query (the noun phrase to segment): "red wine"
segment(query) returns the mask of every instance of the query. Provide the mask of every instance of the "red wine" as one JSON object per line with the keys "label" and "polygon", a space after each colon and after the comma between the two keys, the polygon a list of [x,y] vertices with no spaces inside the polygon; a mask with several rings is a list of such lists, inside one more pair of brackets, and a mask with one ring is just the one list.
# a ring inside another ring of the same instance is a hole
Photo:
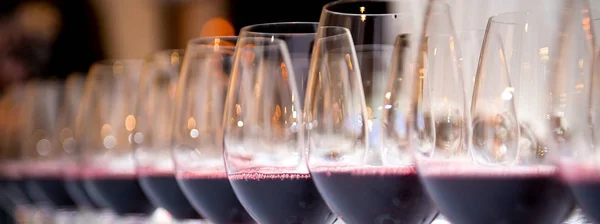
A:
{"label": "red wine", "polygon": [[178,184],[174,174],[170,173],[144,173],[139,176],[140,185],[150,200],[155,206],[164,208],[166,210],[171,214],[173,218],[180,220],[195,219],[203,219],[195,210],[185,197]]}
{"label": "red wine", "polygon": [[51,206],[58,209],[76,209],[76,205],[69,195],[64,185],[64,181],[60,166],[56,161],[40,161],[30,163],[25,167],[21,167],[23,172],[27,177],[27,194],[38,203],[46,203]]}
{"label": "red wine", "polygon": [[14,177],[7,181],[5,189],[9,195],[8,196],[18,204],[30,204],[34,202],[34,201],[29,195],[27,192],[27,181],[24,179],[20,177]]}
{"label": "red wine", "polygon": [[10,224],[14,223],[14,218],[13,220],[12,212],[15,211],[15,207],[8,197],[9,192],[8,192],[6,187],[8,186],[9,180],[4,176],[0,176],[0,223],[5,223]]}
{"label": "red wine", "polygon": [[34,203],[33,198],[28,194],[27,190],[27,182],[24,174],[21,170],[24,165],[18,162],[14,162],[4,161],[1,165],[2,176],[4,177],[6,181],[4,190],[7,192],[7,196],[17,204],[29,204]]}
{"label": "red wine", "polygon": [[451,222],[465,224],[494,223],[520,223],[543,224],[560,223],[565,220],[574,207],[572,196],[568,188],[557,178],[557,174],[553,168],[543,167],[538,169],[530,168],[509,168],[509,170],[492,170],[481,167],[477,167],[458,170],[451,170],[447,163],[446,166],[423,168],[423,182],[432,199],[436,202],[440,210]]}
{"label": "red wine", "polygon": [[100,173],[96,174],[86,174],[84,184],[86,190],[94,201],[100,205],[111,210],[118,215],[150,215],[154,212],[155,208],[150,202],[142,190],[136,176],[127,174],[113,174]]}
{"label": "red wine", "polygon": [[15,221],[12,216],[9,212],[10,211],[2,210],[0,208],[0,223],[5,224],[11,224],[15,223]]}
{"label": "red wine", "polygon": [[236,224],[255,223],[254,221],[246,211],[237,198],[224,171],[220,170],[216,172],[177,172],[177,178],[182,190],[192,204],[202,216],[214,223],[219,224]]}
{"label": "red wine", "polygon": [[63,209],[76,209],[76,205],[67,192],[65,187],[64,182],[62,177],[54,176],[33,176],[28,179],[27,184],[28,193],[35,201],[40,202],[47,202],[52,206],[56,208]]}
{"label": "red wine", "polygon": [[99,204],[94,201],[85,189],[84,182],[83,173],[78,170],[77,166],[73,166],[64,170],[65,182],[65,187],[68,193],[78,206],[91,209],[100,209],[102,208]]}
{"label": "red wine", "polygon": [[274,224],[283,223],[330,224],[334,222],[337,218],[325,203],[314,184],[310,174],[277,173],[273,174],[254,172],[242,173],[229,176],[233,188],[241,203],[245,206],[252,217],[260,223],[269,224]]}
{"label": "red wine", "polygon": [[348,223],[406,223],[413,224],[420,223],[429,224],[434,220],[438,213],[435,205],[424,190],[414,167],[399,168],[373,167],[366,168],[356,167],[338,167],[334,168],[323,168],[313,169],[312,173],[315,183],[332,210]]}
{"label": "red wine", "polygon": [[97,203],[95,203],[91,197],[86,191],[84,187],[84,181],[80,178],[70,178],[65,181],[65,187],[68,193],[78,206],[94,209],[98,209],[101,208]]}
{"label": "red wine", "polygon": [[594,166],[576,165],[561,166],[561,174],[569,185],[579,206],[589,219],[590,218],[595,223],[600,223],[600,169]]}

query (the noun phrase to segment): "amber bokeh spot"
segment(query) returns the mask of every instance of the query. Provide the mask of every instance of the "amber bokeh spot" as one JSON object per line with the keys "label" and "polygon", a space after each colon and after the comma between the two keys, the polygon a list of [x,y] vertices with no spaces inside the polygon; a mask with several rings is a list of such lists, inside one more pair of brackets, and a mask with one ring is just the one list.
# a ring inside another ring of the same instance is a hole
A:
{"label": "amber bokeh spot", "polygon": [[202,37],[217,36],[231,36],[235,35],[235,31],[231,23],[225,19],[219,17],[215,17],[208,20],[203,26],[201,30],[200,36]]}

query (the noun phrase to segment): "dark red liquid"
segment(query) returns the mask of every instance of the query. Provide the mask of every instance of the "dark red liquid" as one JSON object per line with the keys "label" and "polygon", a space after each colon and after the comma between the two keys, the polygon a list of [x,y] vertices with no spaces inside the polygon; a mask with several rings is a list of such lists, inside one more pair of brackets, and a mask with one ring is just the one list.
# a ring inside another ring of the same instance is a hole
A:
{"label": "dark red liquid", "polygon": [[0,182],[0,223],[5,223],[10,224],[14,223],[14,220],[12,214],[15,210],[15,208],[14,204],[10,199],[8,195],[10,194],[6,188],[9,182],[7,178],[5,177],[1,177]]}
{"label": "dark red liquid", "polygon": [[75,209],[76,205],[67,192],[64,183],[63,179],[61,177],[45,176],[39,177],[30,177],[27,182],[27,191],[30,196],[37,202],[47,202],[52,206],[57,208],[66,209]]}
{"label": "dark red liquid", "polygon": [[431,197],[437,204],[440,210],[451,222],[465,224],[496,223],[516,223],[543,224],[562,223],[573,209],[574,205],[570,191],[561,183],[554,171],[544,172],[531,171],[527,172],[515,171],[503,173],[483,173],[479,172],[453,173],[447,173],[428,175],[423,175],[423,181]]}
{"label": "dark red liquid", "polygon": [[234,192],[229,181],[224,173],[212,174],[179,173],[178,180],[182,190],[195,208],[207,219],[216,224],[236,224],[255,223],[254,221],[242,206],[239,201]]}
{"label": "dark red liquid", "polygon": [[103,207],[108,208],[118,215],[150,215],[154,212],[155,208],[150,202],[142,190],[136,176],[109,176],[96,176],[88,178],[84,181],[84,187],[94,201],[95,202]]}
{"label": "dark red liquid", "polygon": [[21,178],[18,178],[14,179],[10,179],[6,185],[6,190],[13,201],[14,199],[16,203],[21,204],[30,204],[34,202],[33,198],[28,194],[27,189],[27,182],[25,179]]}
{"label": "dark red liquid", "polygon": [[589,219],[593,220],[594,223],[600,223],[600,169],[593,167],[586,167],[578,165],[573,165],[569,166],[560,167],[563,174],[565,179],[569,185],[579,206]]}
{"label": "dark red liquid", "polygon": [[430,224],[437,215],[437,208],[425,191],[421,184],[414,168],[325,168],[316,170],[312,174],[316,184],[323,197],[328,203],[333,211],[341,217],[346,223],[407,223],[411,224],[422,223]]}
{"label": "dark red liquid", "polygon": [[596,223],[600,223],[600,180],[595,180],[595,181],[575,183],[571,184],[571,188],[575,197],[581,208],[588,217]]}
{"label": "dark red liquid", "polygon": [[250,214],[260,223],[268,224],[289,223],[324,224],[331,224],[336,218],[324,201],[313,182],[312,177],[308,174],[274,174],[252,173],[244,173],[230,176],[232,186],[236,194],[240,200],[245,206]]}
{"label": "dark red liquid", "polygon": [[78,178],[76,179],[69,179],[65,181],[65,187],[68,193],[78,206],[85,207],[93,209],[99,209],[100,207],[98,204],[94,202],[90,196],[86,191],[84,187],[84,182],[82,179]]}
{"label": "dark red liquid", "polygon": [[162,207],[170,213],[172,217],[179,220],[194,219],[201,219],[203,218],[199,215],[188,201],[181,190],[174,175],[172,174],[154,174],[150,175],[140,175],[139,180],[142,188],[152,203],[158,207]]}
{"label": "dark red liquid", "polygon": [[4,210],[0,210],[0,223],[5,224],[11,224],[15,223],[15,221],[12,216],[9,212],[10,211]]}

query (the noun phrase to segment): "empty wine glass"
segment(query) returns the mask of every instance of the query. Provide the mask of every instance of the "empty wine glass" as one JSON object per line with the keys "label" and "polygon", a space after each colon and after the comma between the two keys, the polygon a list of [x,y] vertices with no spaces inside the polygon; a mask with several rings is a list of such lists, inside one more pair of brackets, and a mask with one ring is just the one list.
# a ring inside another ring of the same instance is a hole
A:
{"label": "empty wine glass", "polygon": [[163,208],[168,211],[176,221],[190,221],[197,220],[202,218],[188,201],[177,183],[174,173],[174,166],[170,148],[171,144],[172,114],[177,83],[184,54],[184,50],[165,50],[153,54],[146,60],[140,84],[136,111],[135,126],[133,138],[137,171],[141,187],[154,205]]}
{"label": "empty wine glass", "polygon": [[[546,125],[546,105],[549,58],[549,52],[554,50],[555,12],[545,11],[532,11],[501,14],[491,17],[488,22],[475,83],[471,107],[471,120],[467,131],[472,131],[471,137],[458,153],[427,156],[419,152],[415,154],[419,163],[419,170],[428,192],[440,210],[450,221],[458,223],[561,223],[574,208],[570,193],[556,177],[557,173],[547,155],[549,149],[544,144]],[[414,134],[419,135],[418,117],[415,117]],[[435,142],[439,142],[437,133]],[[421,116],[417,110],[416,116]],[[435,87],[428,91],[435,91]]]}
{"label": "empty wine glass", "polygon": [[214,223],[254,223],[235,195],[227,178],[223,159],[222,140],[221,135],[222,131],[223,111],[230,72],[232,68],[233,58],[237,37],[210,37],[190,40],[187,45],[175,97],[174,116],[172,134],[172,155],[175,162],[176,178],[185,195],[197,211],[204,217]]}
{"label": "empty wine glass", "polygon": [[112,211],[117,215],[127,217],[123,220],[139,220],[143,222],[144,218],[152,213],[155,209],[144,194],[138,181],[131,147],[132,133],[135,127],[134,111],[142,64],[142,60],[108,60],[95,63],[91,68],[86,83],[84,94],[77,118],[75,135],[78,147],[82,154],[82,159],[80,165],[84,179],[84,187],[95,203]]}
{"label": "empty wine glass", "polygon": [[336,219],[319,194],[307,169],[301,106],[297,80],[294,67],[286,42],[277,38],[253,37],[242,37],[248,28],[244,28],[238,41],[223,122],[224,128],[223,142],[225,162],[229,179],[236,194],[251,216],[260,223],[332,223]]}

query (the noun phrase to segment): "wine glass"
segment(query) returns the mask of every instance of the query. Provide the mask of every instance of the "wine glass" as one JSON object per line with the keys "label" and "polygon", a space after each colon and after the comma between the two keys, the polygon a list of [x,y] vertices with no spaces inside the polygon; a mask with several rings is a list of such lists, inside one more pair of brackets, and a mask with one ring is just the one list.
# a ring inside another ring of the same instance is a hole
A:
{"label": "wine glass", "polygon": [[[0,144],[0,220],[9,223],[13,223],[17,204],[11,197],[8,187],[10,180],[13,175],[7,165],[10,161],[10,156],[11,152],[6,144]],[[0,132],[0,138],[3,142],[8,140],[8,131],[9,127],[8,119],[5,119],[8,114],[9,102],[8,97],[4,96],[5,97],[0,98],[0,124],[4,127]]]}
{"label": "wine glass", "polygon": [[32,200],[26,192],[26,181],[25,177],[21,171],[23,167],[21,157],[21,125],[23,117],[21,112],[24,100],[24,89],[22,83],[8,87],[0,100],[0,120],[2,127],[0,138],[1,154],[0,168],[3,180],[2,188],[5,198],[3,207],[17,222],[28,222],[35,211]]}
{"label": "wine glass", "polygon": [[[421,25],[417,23],[420,19],[422,6],[419,1],[382,1],[337,1],[324,6],[321,16],[319,26],[340,26],[348,29],[352,38],[351,43],[355,46],[357,59],[355,66],[360,71],[367,110],[365,124],[368,128],[368,148],[358,150],[365,157],[351,166],[340,161],[339,168],[334,169],[336,162],[329,164],[333,168],[325,173],[329,175],[315,179],[320,190],[326,199],[334,211],[349,223],[362,223],[374,220],[388,220],[412,222],[431,222],[437,213],[434,205],[427,198],[418,180],[410,154],[394,149],[390,150],[385,140],[385,132],[386,126],[384,114],[392,106],[386,103],[390,96],[388,89],[391,71],[403,67],[397,61],[404,62],[413,61],[416,49],[414,44],[418,38]],[[353,193],[347,196],[347,200],[355,201],[355,203],[332,202],[327,200],[329,192],[335,195],[336,191],[350,188],[342,181],[351,181],[360,187],[362,194]],[[332,186],[327,190],[320,188],[326,184]],[[395,199],[393,203],[388,203],[390,197]],[[413,195],[416,197],[406,197],[402,195]],[[412,200],[417,204],[409,206]],[[340,157],[348,156],[340,153]],[[361,203],[367,201],[373,203]]]}
{"label": "wine glass", "polygon": [[92,64],[86,82],[85,91],[76,120],[76,136],[77,146],[82,154],[80,166],[84,181],[84,187],[95,203],[110,210],[119,216],[123,216],[123,221],[130,220],[139,220],[143,222],[144,217],[149,216],[155,209],[143,192],[137,178],[131,145],[132,135],[136,123],[134,115],[137,92],[142,66],[142,60],[107,60]]}
{"label": "wine glass", "polygon": [[64,188],[59,167],[60,161],[57,153],[52,148],[52,138],[56,121],[56,117],[59,106],[59,100],[60,88],[56,82],[48,81],[35,80],[29,82],[23,86],[23,104],[20,112],[23,116],[20,124],[22,132],[20,136],[21,166],[21,172],[25,177],[25,191],[37,208],[37,210],[32,218],[36,222],[52,222],[53,215],[58,215],[58,211],[64,209],[72,210],[75,206],[73,202],[69,197]]}
{"label": "wine glass", "polygon": [[175,164],[176,178],[184,194],[198,212],[204,217],[214,223],[254,223],[235,195],[228,180],[223,162],[223,156],[221,134],[223,110],[229,77],[232,67],[233,55],[238,37],[210,37],[190,40],[187,45],[175,96],[174,116],[172,134],[172,154]]}
{"label": "wine glass", "polygon": [[84,188],[83,174],[79,168],[79,163],[81,159],[81,150],[76,147],[76,137],[75,133],[76,125],[76,117],[80,106],[85,84],[85,75],[80,73],[71,73],[64,82],[64,92],[62,100],[62,105],[59,111],[57,128],[53,140],[53,145],[58,148],[59,152],[63,154],[61,160],[61,167],[64,181],[64,185],[68,194],[78,207],[78,213],[76,218],[84,222],[90,220],[104,220],[112,218],[110,212],[105,208],[94,202]]}
{"label": "wine glass", "polygon": [[424,193],[413,166],[403,166],[399,159],[407,159],[409,155],[402,158],[396,150],[381,146],[384,150],[386,156],[374,157],[367,144],[371,142],[369,132],[373,128],[368,117],[359,65],[348,28],[322,26],[319,30],[315,44],[305,111],[309,147],[309,166],[317,187],[332,210],[348,223],[368,223],[401,222],[414,223],[418,222],[429,223],[435,218],[437,212],[433,204]]}
{"label": "wine glass", "polygon": [[[229,180],[240,201],[254,219],[260,223],[333,223],[335,218],[319,194],[307,169],[301,106],[299,91],[300,85],[296,76],[288,45],[284,40],[275,37],[275,35],[292,30],[279,27],[265,27],[274,29],[263,30],[264,35],[271,33],[270,37],[259,37],[247,34],[257,30],[255,25],[242,29],[236,49],[231,81],[230,81],[223,122],[223,130],[224,156]],[[293,23],[285,26],[295,27]]]}
{"label": "wine glass", "polygon": [[62,152],[55,144],[55,140],[58,133],[59,112],[61,107],[62,96],[64,92],[63,84],[56,81],[31,81],[25,87],[24,91],[25,96],[24,100],[23,113],[24,119],[22,125],[23,129],[22,150],[24,161],[28,164],[27,173],[27,192],[42,209],[48,208],[48,211],[53,213],[55,220],[67,220],[73,218],[77,206],[68,193],[64,184],[62,168],[63,161]]}
{"label": "wine glass", "polygon": [[[531,11],[501,14],[491,17],[487,26],[472,98],[470,126],[467,131],[472,131],[466,145],[457,153],[439,155],[436,151],[432,156],[421,153],[417,150],[416,155],[423,183],[440,210],[450,221],[458,223],[560,223],[568,216],[574,206],[570,193],[558,179],[556,169],[549,160],[548,153],[550,149],[545,145],[547,114],[545,99],[548,95],[546,88],[549,72],[549,53],[555,50],[554,40],[556,36],[556,17],[552,11]],[[418,136],[419,127],[416,119],[412,130]],[[420,112],[415,110],[415,116],[420,116]]]}
{"label": "wine glass", "polygon": [[132,136],[138,176],[140,185],[150,200],[155,206],[163,208],[168,211],[175,220],[184,222],[202,219],[189,202],[181,190],[174,175],[174,166],[171,156],[170,148],[171,144],[172,113],[177,83],[184,54],[184,50],[165,50],[153,54],[146,59],[140,84],[136,112],[134,132]]}
{"label": "wine glass", "polygon": [[470,108],[470,96],[472,96],[473,90],[473,86],[475,81],[479,59],[480,54],[483,42],[485,31],[484,29],[475,29],[473,30],[465,30],[457,31],[458,42],[460,43],[461,50],[462,56],[460,60],[463,73],[464,77],[463,79],[465,90],[465,96],[469,97],[467,98],[467,108]]}
{"label": "wine glass", "polygon": [[82,173],[78,167],[81,156],[81,152],[77,150],[75,139],[75,123],[82,96],[84,91],[85,79],[85,75],[76,73],[68,76],[65,82],[63,101],[59,117],[58,133],[55,137],[56,144],[61,148],[64,155],[63,164],[62,164],[66,190],[77,205],[84,209],[100,209],[99,205],[93,201],[84,188],[82,177]]}
{"label": "wine glass", "polygon": [[548,88],[550,93],[548,109],[549,137],[547,141],[559,157],[557,161],[562,179],[568,184],[582,212],[593,222],[598,222],[600,218],[598,211],[599,192],[596,188],[600,183],[597,148],[598,140],[598,97],[598,67],[598,46],[597,25],[594,21],[594,16],[588,1],[567,0],[561,15],[560,33],[555,62],[551,68],[551,81]]}

